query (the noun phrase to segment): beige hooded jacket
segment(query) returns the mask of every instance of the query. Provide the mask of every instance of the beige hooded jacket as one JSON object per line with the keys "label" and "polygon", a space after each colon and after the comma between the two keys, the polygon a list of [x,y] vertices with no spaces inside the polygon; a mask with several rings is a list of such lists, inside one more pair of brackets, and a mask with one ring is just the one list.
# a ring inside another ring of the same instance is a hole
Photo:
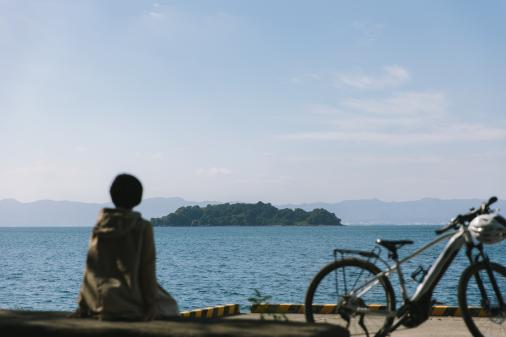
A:
{"label": "beige hooded jacket", "polygon": [[160,319],[172,317],[179,315],[176,301],[157,284],[155,269],[155,250],[152,227],[151,223],[141,218],[141,214],[130,210],[118,209],[103,209],[93,230],[89,245],[85,273],[78,300],[80,316],[91,316],[107,320],[141,320],[147,317]]}

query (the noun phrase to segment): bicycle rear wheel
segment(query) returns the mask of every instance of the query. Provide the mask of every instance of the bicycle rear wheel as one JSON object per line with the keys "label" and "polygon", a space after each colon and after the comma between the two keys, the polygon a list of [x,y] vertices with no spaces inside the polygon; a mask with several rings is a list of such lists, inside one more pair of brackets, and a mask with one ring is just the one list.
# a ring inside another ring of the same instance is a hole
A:
{"label": "bicycle rear wheel", "polygon": [[330,263],[322,268],[312,281],[307,291],[305,301],[305,314],[307,322],[337,324],[349,330],[351,335],[358,334],[369,336],[381,336],[392,325],[394,317],[386,314],[395,312],[395,296],[389,280],[384,276],[375,279],[375,275],[381,272],[374,264],[360,259],[352,258],[347,258]]}
{"label": "bicycle rear wheel", "polygon": [[[506,337],[506,307],[500,305],[501,301],[498,297],[485,263],[478,263],[470,266],[463,272],[459,283],[458,298],[462,316],[469,330],[474,337]],[[490,263],[491,273],[496,282],[499,296],[506,300],[506,268],[496,263]]]}

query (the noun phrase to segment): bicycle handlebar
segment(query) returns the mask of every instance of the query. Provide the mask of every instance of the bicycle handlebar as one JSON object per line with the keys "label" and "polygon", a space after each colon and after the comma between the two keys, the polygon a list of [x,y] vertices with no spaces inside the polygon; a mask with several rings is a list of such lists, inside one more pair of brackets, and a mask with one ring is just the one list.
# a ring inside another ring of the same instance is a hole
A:
{"label": "bicycle handlebar", "polygon": [[492,196],[488,201],[481,204],[479,208],[475,209],[473,208],[467,213],[463,214],[459,214],[454,218],[447,224],[440,228],[434,231],[438,235],[439,235],[445,232],[450,229],[457,229],[461,225],[472,220],[477,216],[483,214],[489,213],[489,207],[499,199],[495,196]]}

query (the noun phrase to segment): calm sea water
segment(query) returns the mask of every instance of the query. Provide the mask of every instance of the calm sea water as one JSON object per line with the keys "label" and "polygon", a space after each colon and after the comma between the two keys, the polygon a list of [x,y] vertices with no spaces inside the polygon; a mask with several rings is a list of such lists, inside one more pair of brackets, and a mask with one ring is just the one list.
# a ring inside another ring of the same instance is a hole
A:
{"label": "calm sea water", "polygon": [[[257,289],[263,294],[272,296],[271,303],[303,303],[305,292],[310,281],[320,268],[333,260],[332,253],[333,248],[372,249],[376,238],[395,239],[412,239],[416,244],[399,250],[401,257],[435,237],[434,226],[376,226],[317,227],[210,227],[188,228],[155,228],[158,280],[179,302],[182,310],[228,303],[239,303],[245,309],[249,304],[247,300]],[[69,228],[0,228],[0,308],[70,311],[74,309],[84,267],[88,240],[92,228]],[[456,305],[456,288],[459,276],[468,263],[462,251],[436,289],[434,299],[449,305]],[[406,264],[405,271],[408,276],[420,263],[428,268],[443,247],[443,242],[419,257],[416,263]],[[506,265],[506,244],[487,246],[489,255],[497,262]],[[417,284],[408,277],[408,290],[412,291]],[[394,285],[399,298],[398,288]]]}

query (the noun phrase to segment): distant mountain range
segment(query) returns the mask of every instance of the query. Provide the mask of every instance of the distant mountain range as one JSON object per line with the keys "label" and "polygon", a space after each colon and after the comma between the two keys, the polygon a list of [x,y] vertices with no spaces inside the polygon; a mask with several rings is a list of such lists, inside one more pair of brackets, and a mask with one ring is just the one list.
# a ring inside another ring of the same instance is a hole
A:
{"label": "distant mountain range", "polygon": [[[66,201],[43,200],[25,203],[12,199],[0,200],[0,226],[4,227],[9,226],[90,226],[94,225],[100,209],[106,207],[112,207],[112,203],[90,203]],[[144,218],[159,217],[170,213],[182,206],[194,205],[205,206],[210,202],[197,202],[187,201],[181,198],[175,197],[168,198],[150,198],[144,199],[141,205],[136,209],[142,213]]]}
{"label": "distant mountain range", "polygon": [[[343,224],[439,224],[444,223],[457,214],[465,212],[471,207],[477,206],[484,200],[478,199],[458,199],[446,200],[426,198],[421,200],[400,202],[385,202],[377,199],[365,200],[350,200],[333,203],[315,203],[275,205],[280,208],[301,208],[308,211],[318,208],[323,208],[334,213],[342,220]],[[46,200],[24,203],[11,199],[0,200],[0,226],[92,226],[95,222],[99,209],[105,207],[110,207],[111,204],[90,203]],[[176,197],[168,198],[146,198],[138,209],[146,219],[164,216],[183,206],[215,204],[219,202],[201,202],[189,201]],[[505,210],[506,202],[501,200],[493,206]]]}
{"label": "distant mountain range", "polygon": [[[446,223],[457,214],[466,212],[473,207],[477,207],[485,200],[479,199],[453,199],[447,200],[431,198],[425,198],[414,201],[392,202],[387,202],[376,199],[362,200],[349,200],[336,203],[313,203],[294,205],[290,204],[284,205],[280,205],[280,207],[299,207],[305,210],[317,208],[324,208],[331,212],[335,213],[338,217],[342,219],[343,224],[441,224]],[[506,210],[506,200],[500,200],[491,207]]]}

